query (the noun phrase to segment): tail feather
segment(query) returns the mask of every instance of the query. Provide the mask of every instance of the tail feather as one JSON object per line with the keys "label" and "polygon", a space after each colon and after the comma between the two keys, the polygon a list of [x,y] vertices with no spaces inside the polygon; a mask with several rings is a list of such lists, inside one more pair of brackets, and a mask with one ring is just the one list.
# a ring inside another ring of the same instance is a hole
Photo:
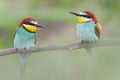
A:
{"label": "tail feather", "polygon": [[26,65],[29,59],[30,55],[30,53],[19,53],[20,63],[20,79],[18,80],[24,80],[25,75],[25,71]]}
{"label": "tail feather", "polygon": [[[88,45],[84,46],[85,49],[88,54],[91,55],[92,53],[92,47],[90,46],[86,46]],[[89,43],[91,42],[85,41],[81,41],[81,44]]]}
{"label": "tail feather", "polygon": [[86,52],[91,55],[92,54],[92,50],[91,47],[85,47]]}

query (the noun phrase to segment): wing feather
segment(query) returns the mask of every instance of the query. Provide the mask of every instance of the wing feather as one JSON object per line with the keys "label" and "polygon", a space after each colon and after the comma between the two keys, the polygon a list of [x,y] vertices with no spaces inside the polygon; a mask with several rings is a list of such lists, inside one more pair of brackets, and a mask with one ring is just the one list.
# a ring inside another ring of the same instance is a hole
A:
{"label": "wing feather", "polygon": [[95,30],[95,32],[99,39],[100,39],[101,31],[101,25],[98,23],[96,23]]}

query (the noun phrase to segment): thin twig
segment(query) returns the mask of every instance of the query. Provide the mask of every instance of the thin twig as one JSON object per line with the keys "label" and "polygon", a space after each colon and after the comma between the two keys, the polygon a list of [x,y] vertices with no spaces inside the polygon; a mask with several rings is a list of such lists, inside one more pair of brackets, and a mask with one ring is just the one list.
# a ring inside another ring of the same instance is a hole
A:
{"label": "thin twig", "polygon": [[78,43],[80,42],[74,43],[60,44],[54,44],[42,46],[37,46],[27,50],[17,50],[14,48],[9,48],[1,50],[0,51],[0,56],[2,56],[16,53],[21,52],[28,51],[33,53],[36,52],[48,51],[57,50],[70,50],[79,49],[83,48],[87,46],[94,47],[103,47],[116,46],[120,46],[120,40],[112,41],[114,40],[104,40],[106,41],[101,41],[94,43]]}

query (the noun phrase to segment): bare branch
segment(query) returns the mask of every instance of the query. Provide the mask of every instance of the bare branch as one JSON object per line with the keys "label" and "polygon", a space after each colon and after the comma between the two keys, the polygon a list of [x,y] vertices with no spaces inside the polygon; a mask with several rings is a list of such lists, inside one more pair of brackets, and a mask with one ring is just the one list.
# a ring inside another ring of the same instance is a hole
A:
{"label": "bare branch", "polygon": [[95,43],[78,43],[80,42],[74,43],[60,44],[56,44],[52,45],[51,43],[51,45],[41,46],[37,46],[32,48],[28,50],[16,50],[15,48],[11,48],[0,50],[0,56],[2,56],[12,54],[21,52],[25,52],[25,51],[34,53],[35,52],[47,51],[58,50],[70,50],[79,49],[83,48],[87,46],[94,47],[103,47],[116,46],[120,46],[120,40],[112,41],[114,40],[108,40],[104,41],[100,41]]}

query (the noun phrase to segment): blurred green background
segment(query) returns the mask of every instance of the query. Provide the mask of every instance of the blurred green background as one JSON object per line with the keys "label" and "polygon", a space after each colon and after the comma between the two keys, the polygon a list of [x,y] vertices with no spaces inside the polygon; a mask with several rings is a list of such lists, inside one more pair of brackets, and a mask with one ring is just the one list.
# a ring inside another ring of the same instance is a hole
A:
{"label": "blurred green background", "polygon": [[[89,10],[95,13],[98,19],[102,26],[102,40],[116,40],[120,39],[120,26],[119,28],[120,22],[119,23],[120,15],[120,0],[0,0],[0,49],[8,48],[13,47],[13,39],[14,39],[13,35],[15,30],[18,26],[20,22],[23,18],[30,17],[36,18],[39,22],[47,27],[46,29],[40,29],[37,33],[37,39],[38,37],[37,45],[58,44],[62,44],[71,42],[77,42],[79,41],[76,35],[76,28],[77,18],[74,16],[68,13],[68,12],[73,11],[77,12],[87,10]],[[82,49],[71,51],[53,51],[39,52],[35,54],[32,54],[32,55],[29,62],[27,66],[26,75],[26,79],[29,80],[120,80],[120,57],[119,59],[120,53],[120,46],[115,47],[111,47],[107,46],[109,47],[97,47],[93,49],[93,53],[90,57],[83,48]],[[13,55],[1,56],[0,59],[0,80],[18,80],[19,74],[19,67],[20,63],[19,62],[18,55],[16,54],[11,54]]]}

